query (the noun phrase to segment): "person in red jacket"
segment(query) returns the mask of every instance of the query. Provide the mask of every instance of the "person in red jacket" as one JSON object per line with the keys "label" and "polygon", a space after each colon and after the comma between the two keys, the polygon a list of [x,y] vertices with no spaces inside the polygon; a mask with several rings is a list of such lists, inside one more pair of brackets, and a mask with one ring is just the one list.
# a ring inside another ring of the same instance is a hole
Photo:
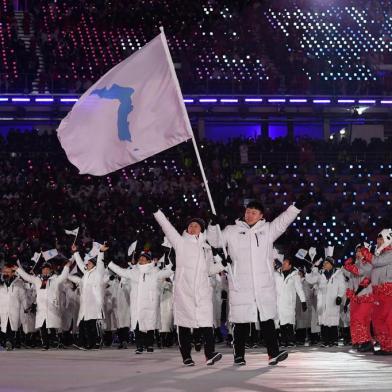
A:
{"label": "person in red jacket", "polygon": [[374,302],[374,306],[372,320],[376,339],[380,344],[381,349],[373,353],[377,355],[392,355],[392,229],[383,229],[379,234],[377,238],[377,244],[374,256],[367,248],[362,249],[361,253],[365,262],[370,262],[372,265],[371,279],[373,288]]}

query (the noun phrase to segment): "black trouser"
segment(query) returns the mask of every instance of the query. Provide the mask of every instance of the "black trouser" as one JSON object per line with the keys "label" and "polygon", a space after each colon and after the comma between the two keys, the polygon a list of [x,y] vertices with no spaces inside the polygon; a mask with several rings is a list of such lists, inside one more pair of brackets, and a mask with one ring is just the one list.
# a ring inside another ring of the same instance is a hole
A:
{"label": "black trouser", "polygon": [[295,342],[294,329],[294,325],[290,324],[280,325],[281,341],[281,343],[285,345],[286,345],[289,343],[293,343]]}
{"label": "black trouser", "polygon": [[47,328],[46,325],[46,319],[40,329],[40,330],[42,346],[47,349],[49,349],[51,342],[54,346],[58,346],[59,343],[58,338],[57,330],[54,328]]}
{"label": "black trouser", "polygon": [[84,320],[84,319],[80,321],[79,328],[79,345],[86,348],[90,349],[94,348],[98,341],[99,333],[98,335],[97,319]]}
{"label": "black trouser", "polygon": [[17,331],[13,331],[10,324],[10,321],[8,320],[5,336],[5,342],[10,342],[13,348],[15,347],[16,337]]}
{"label": "black trouser", "polygon": [[139,325],[138,322],[135,331],[135,340],[137,349],[141,349],[144,347],[153,347],[154,337],[154,330],[150,330],[146,332],[143,332],[139,330]]}
{"label": "black trouser", "polygon": [[178,329],[178,338],[180,351],[183,359],[184,360],[191,358],[192,338],[196,341],[200,341],[202,336],[204,339],[204,350],[206,358],[208,359],[212,358],[215,350],[215,345],[214,332],[212,327],[202,327],[193,329],[193,338],[192,337],[192,332],[190,328],[180,326]]}
{"label": "black trouser", "polygon": [[322,325],[321,328],[321,335],[323,343],[327,345],[334,344],[338,342],[338,326],[332,326],[330,327]]}
{"label": "black trouser", "polygon": [[120,343],[124,343],[122,342],[128,343],[129,335],[129,327],[118,328],[117,331],[118,339]]}
{"label": "black trouser", "polygon": [[[269,357],[276,357],[279,352],[279,347],[277,335],[274,322],[271,318],[270,320],[260,322],[261,333],[263,337],[267,350]],[[251,333],[251,323],[234,323],[233,329],[233,333],[234,355],[235,358],[245,356],[245,344],[248,337]]]}
{"label": "black trouser", "polygon": [[297,343],[304,344],[306,340],[307,335],[307,331],[309,334],[310,330],[311,329],[303,328],[298,328],[297,330],[296,328],[296,333],[295,335]]}

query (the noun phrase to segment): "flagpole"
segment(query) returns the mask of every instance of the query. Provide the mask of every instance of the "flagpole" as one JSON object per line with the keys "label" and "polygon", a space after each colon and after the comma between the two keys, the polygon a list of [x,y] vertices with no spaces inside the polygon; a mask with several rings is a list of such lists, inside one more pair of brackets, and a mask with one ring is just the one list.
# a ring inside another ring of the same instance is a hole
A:
{"label": "flagpole", "polygon": [[174,82],[178,95],[180,105],[182,109],[187,129],[188,132],[192,140],[193,145],[199,166],[201,173],[204,185],[210,205],[212,213],[216,216],[216,211],[215,206],[213,201],[203,165],[195,138],[195,136],[191,125],[189,119],[181,91],[179,83],[172,59],[169,48],[168,47],[166,38],[163,27],[160,27],[161,37],[168,62]]}
{"label": "flagpole", "polygon": [[[171,72],[176,89],[179,101],[180,106],[181,106],[186,126],[189,134],[191,138],[201,173],[207,195],[210,205],[212,213],[216,216],[216,211],[215,207],[210,190],[202,161],[199,152],[195,137],[188,115],[183,98],[181,90],[175,69],[167,42],[163,27],[160,27],[161,34],[161,38]],[[227,250],[224,244],[224,240],[219,223],[217,226],[219,239],[225,256],[227,259]],[[230,262],[227,265],[227,270],[232,279],[233,286],[236,287]]]}

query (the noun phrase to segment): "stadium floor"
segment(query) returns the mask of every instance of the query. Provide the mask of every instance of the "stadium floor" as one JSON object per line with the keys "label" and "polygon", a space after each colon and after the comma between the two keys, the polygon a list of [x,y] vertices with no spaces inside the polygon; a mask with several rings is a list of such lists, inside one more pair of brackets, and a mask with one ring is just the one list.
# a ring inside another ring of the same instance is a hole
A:
{"label": "stadium floor", "polygon": [[290,391],[392,391],[392,357],[377,357],[372,354],[358,354],[343,348],[325,349],[311,347],[292,349],[289,358],[281,364],[275,367],[267,366],[266,355],[260,350],[247,351],[247,367],[233,368],[231,350],[227,347],[218,347],[224,355],[222,360],[212,367],[206,367],[202,353],[193,354],[196,366],[192,368],[183,367],[177,349],[157,350],[152,354],[135,355],[132,348],[127,350],[105,349],[98,351],[56,350],[45,352],[37,350],[19,350],[11,352],[0,352],[0,392],[17,392],[68,392],[72,391],[95,392],[124,392],[128,391],[171,392],[189,391],[206,392],[263,391],[267,392]]}

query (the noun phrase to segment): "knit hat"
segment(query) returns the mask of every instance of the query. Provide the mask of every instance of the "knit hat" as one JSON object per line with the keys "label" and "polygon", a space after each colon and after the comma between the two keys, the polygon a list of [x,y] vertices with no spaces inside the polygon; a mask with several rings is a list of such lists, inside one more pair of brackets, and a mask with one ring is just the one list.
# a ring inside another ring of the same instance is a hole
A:
{"label": "knit hat", "polygon": [[138,258],[143,257],[147,258],[150,262],[152,259],[152,257],[151,252],[150,252],[146,250],[145,250],[141,252],[139,256],[140,257]]}
{"label": "knit hat", "polygon": [[383,229],[378,235],[378,237],[382,237],[384,241],[384,245],[385,244],[388,246],[392,244],[392,229],[388,228],[389,229]]}
{"label": "knit hat", "polygon": [[254,209],[258,210],[262,213],[264,213],[264,207],[262,203],[256,200],[253,200],[248,203],[246,207],[248,209]]}
{"label": "knit hat", "polygon": [[206,225],[204,220],[200,218],[191,218],[187,223],[187,227],[192,223],[194,222],[198,224],[201,228],[201,232],[204,232]]}
{"label": "knit hat", "polygon": [[335,261],[332,257],[328,256],[325,258],[325,261],[330,263],[334,268],[335,266]]}

